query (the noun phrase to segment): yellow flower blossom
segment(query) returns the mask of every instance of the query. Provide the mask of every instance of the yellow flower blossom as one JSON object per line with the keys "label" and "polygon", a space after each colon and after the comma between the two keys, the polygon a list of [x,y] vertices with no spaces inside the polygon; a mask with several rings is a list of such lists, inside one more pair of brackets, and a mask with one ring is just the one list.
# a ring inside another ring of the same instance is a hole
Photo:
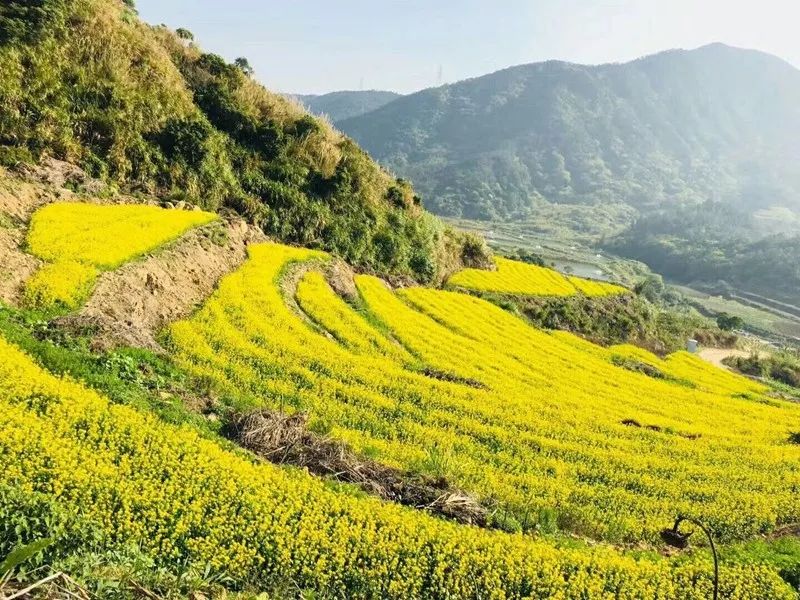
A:
{"label": "yellow flower blossom", "polygon": [[589,296],[601,296],[621,294],[628,292],[625,288],[611,283],[589,280],[571,276],[565,276],[555,270],[495,256],[496,271],[490,271],[479,269],[465,269],[453,275],[448,282],[449,286],[462,289],[514,295],[537,296],[571,296],[579,293]]}

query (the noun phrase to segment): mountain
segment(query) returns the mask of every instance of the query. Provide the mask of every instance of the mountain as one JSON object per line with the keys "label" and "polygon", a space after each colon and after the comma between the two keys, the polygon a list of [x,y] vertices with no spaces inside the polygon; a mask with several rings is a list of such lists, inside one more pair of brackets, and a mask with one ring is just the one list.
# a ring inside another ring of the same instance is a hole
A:
{"label": "mountain", "polygon": [[444,215],[483,219],[515,219],[533,214],[542,203],[593,205],[624,204],[644,213],[666,205],[700,203],[710,199],[744,209],[748,214],[783,207],[797,215],[800,210],[800,70],[769,54],[714,44],[694,50],[672,50],[627,63],[589,66],[553,61],[513,67],[484,76],[404,96],[372,112],[339,122],[338,126],[388,168],[413,181],[432,211]]}
{"label": "mountain", "polygon": [[643,261],[652,269],[676,281],[688,283],[694,287],[730,297],[759,295],[785,303],[800,305],[800,236],[777,233],[762,236],[754,234],[755,220],[743,211],[721,203],[709,201],[704,204],[659,210],[642,216],[618,236],[605,241],[605,246],[611,251]]}
{"label": "mountain", "polygon": [[334,122],[358,116],[379,108],[401,96],[397,92],[374,90],[365,91],[337,91],[320,95],[298,95],[294,96],[311,112],[318,115],[326,115]]}
{"label": "mountain", "polygon": [[480,240],[450,231],[422,208],[411,184],[384,171],[348,137],[252,80],[246,58],[230,63],[197,47],[189,31],[147,26],[137,18],[132,0],[3,0],[0,14],[0,596],[110,600],[156,598],[450,600],[454,598],[688,600],[716,596],[718,578],[704,547],[689,555],[665,551],[665,542],[682,547],[697,526],[721,553],[721,598],[799,600],[800,542],[797,535],[800,440],[800,367],[792,354],[742,358],[738,365],[759,380],[743,378],[682,350],[687,338],[730,346],[737,337],[680,308],[679,299],[654,275],[631,289],[558,274],[532,253],[494,262],[493,269],[460,269],[489,259]]}
{"label": "mountain", "polygon": [[[245,60],[231,64],[195,45],[191,32],[150,26],[137,19],[132,0],[9,0],[0,7],[0,165],[15,167],[50,157],[70,162],[121,190],[175,200],[186,200],[210,210],[235,210],[279,240],[328,250],[366,270],[429,281],[444,276],[459,264],[464,237],[450,231],[422,209],[411,185],[388,174],[351,140],[280,95],[268,91],[251,79]],[[471,254],[481,244],[473,239]]]}

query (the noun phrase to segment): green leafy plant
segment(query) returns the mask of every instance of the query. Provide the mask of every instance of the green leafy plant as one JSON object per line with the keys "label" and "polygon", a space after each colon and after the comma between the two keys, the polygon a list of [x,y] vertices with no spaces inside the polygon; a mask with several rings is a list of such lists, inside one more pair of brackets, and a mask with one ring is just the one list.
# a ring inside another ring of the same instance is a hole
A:
{"label": "green leafy plant", "polygon": [[35,556],[50,546],[54,541],[49,538],[43,538],[27,544],[17,547],[0,562],[0,582],[8,578],[15,569]]}

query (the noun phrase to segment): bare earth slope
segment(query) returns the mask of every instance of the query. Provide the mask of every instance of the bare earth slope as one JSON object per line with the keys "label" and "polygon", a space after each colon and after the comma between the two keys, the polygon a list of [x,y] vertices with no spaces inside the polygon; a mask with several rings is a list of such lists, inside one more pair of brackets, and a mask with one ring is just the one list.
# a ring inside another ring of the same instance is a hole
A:
{"label": "bare earth slope", "polygon": [[50,160],[40,167],[30,169],[24,178],[17,175],[12,176],[0,168],[0,303],[16,305],[21,297],[23,283],[38,267],[41,263],[39,259],[23,251],[23,247],[27,225],[31,215],[38,208],[55,200],[72,198],[73,193],[62,187],[69,177],[69,169],[75,169],[66,163]]}
{"label": "bare earth slope", "polygon": [[95,343],[100,347],[125,345],[160,350],[156,335],[166,324],[187,316],[210,295],[219,280],[245,262],[247,244],[266,240],[263,232],[238,218],[221,223],[213,223],[189,232],[174,243],[147,256],[101,276],[91,297],[78,314],[65,319],[73,326],[90,326],[96,329]]}

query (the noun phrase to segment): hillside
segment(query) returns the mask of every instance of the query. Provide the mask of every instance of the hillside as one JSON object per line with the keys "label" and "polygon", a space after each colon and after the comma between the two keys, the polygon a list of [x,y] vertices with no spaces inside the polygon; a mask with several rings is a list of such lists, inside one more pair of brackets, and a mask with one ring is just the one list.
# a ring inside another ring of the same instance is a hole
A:
{"label": "hillside", "polygon": [[606,246],[615,252],[644,261],[654,270],[674,280],[692,284],[696,287],[728,295],[753,293],[793,304],[800,304],[800,236],[783,233],[755,236],[753,232],[757,225],[746,214],[719,203],[708,203],[695,206],[673,209],[661,209],[641,217],[620,235],[605,242]]}
{"label": "hillside", "polygon": [[[564,331],[543,331],[511,311],[469,293],[418,286],[394,288],[373,275],[356,275],[327,253],[256,239],[247,244],[247,256],[231,264],[197,306],[191,298],[177,299],[170,286],[189,285],[182,272],[204,262],[193,236],[220,226],[208,212],[51,195],[52,188],[35,186],[39,203],[27,223],[17,222],[49,285],[60,290],[75,264],[104,269],[96,285],[73,303],[31,301],[25,294],[0,308],[0,496],[0,557],[34,542],[22,567],[0,576],[0,593],[13,592],[49,576],[59,590],[117,598],[268,593],[270,597],[441,599],[456,597],[587,598],[604,589],[608,598],[702,599],[710,594],[710,570],[703,547],[680,558],[660,555],[659,532],[681,512],[710,525],[722,552],[720,597],[795,599],[800,572],[800,548],[791,532],[798,518],[795,496],[800,409],[764,384],[726,372],[682,351],[661,358],[632,345],[599,346]],[[449,280],[454,289],[513,294],[522,297],[628,295],[627,290],[558,275],[546,269],[499,259],[497,272],[462,271]],[[144,304],[149,318],[137,325],[159,336],[152,349],[138,347],[125,307]],[[205,245],[218,253],[238,252],[210,234]],[[108,290],[138,276],[142,283],[128,287],[117,299]],[[3,197],[5,217],[16,196],[22,206],[24,188]],[[152,239],[140,240],[141,223],[159,224]],[[32,274],[21,285],[44,287]],[[98,306],[108,319],[97,331]]]}
{"label": "hillside", "polygon": [[669,204],[716,199],[752,211],[773,206],[800,207],[800,176],[794,166],[800,143],[794,134],[800,127],[800,71],[770,55],[715,44],[691,51],[669,51],[624,64],[589,66],[553,61],[513,67],[492,74],[408,95],[368,114],[341,122],[340,127],[379,160],[414,181],[435,213],[473,218],[508,218],[528,215],[540,201],[577,204],[625,203],[643,210]]}
{"label": "hillside", "polygon": [[325,115],[334,123],[342,120],[361,115],[381,107],[402,95],[395,92],[376,90],[352,91],[346,90],[317,95],[299,95],[293,96],[312,112],[317,115]]}
{"label": "hillside", "polygon": [[330,250],[363,269],[428,281],[443,277],[459,265],[461,239],[422,210],[412,188],[379,168],[356,144],[291,101],[268,91],[249,78],[247,71],[201,50],[184,29],[180,34],[142,23],[123,0],[42,0],[38,2],[3,2],[0,14],[0,163],[9,166],[37,162],[47,155],[77,164],[91,175],[130,193],[144,193],[175,201],[189,201],[211,211],[234,210],[277,238]]}
{"label": "hillside", "polygon": [[[669,312],[660,278],[629,287],[558,273],[532,254],[490,258],[481,239],[453,232],[423,210],[410,184],[385,172],[347,137],[251,80],[246,69],[199,50],[189,31],[147,26],[138,20],[130,0],[6,1],[0,8],[0,476],[0,598],[145,599],[498,600],[705,600],[718,592],[722,600],[797,600],[800,596],[800,409],[795,357],[756,358],[740,366],[758,377],[744,377],[683,350],[687,337],[724,336],[704,318]],[[698,527],[707,527],[716,545],[707,545]]]}

